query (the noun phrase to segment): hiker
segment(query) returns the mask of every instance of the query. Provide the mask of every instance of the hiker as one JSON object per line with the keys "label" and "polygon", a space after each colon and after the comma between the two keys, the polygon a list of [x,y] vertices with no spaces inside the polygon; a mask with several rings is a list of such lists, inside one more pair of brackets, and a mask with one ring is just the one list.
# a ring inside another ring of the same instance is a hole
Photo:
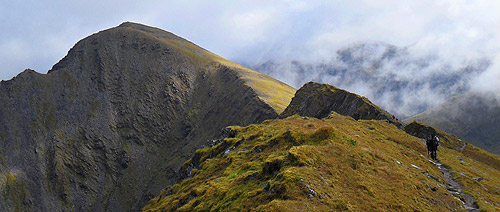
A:
{"label": "hiker", "polygon": [[431,156],[432,148],[432,137],[430,134],[427,136],[426,143],[428,156]]}
{"label": "hiker", "polygon": [[435,134],[432,138],[431,146],[432,146],[431,154],[431,158],[434,160],[437,160],[437,151],[439,144],[439,139]]}

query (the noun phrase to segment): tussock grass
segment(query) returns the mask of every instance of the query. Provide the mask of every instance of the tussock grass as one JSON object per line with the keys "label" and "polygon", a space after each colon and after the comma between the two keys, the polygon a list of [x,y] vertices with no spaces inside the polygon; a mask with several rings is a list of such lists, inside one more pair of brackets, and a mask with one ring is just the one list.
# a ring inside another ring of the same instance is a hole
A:
{"label": "tussock grass", "polygon": [[[459,201],[446,190],[445,181],[440,170],[426,157],[426,150],[420,139],[409,135],[384,121],[356,121],[351,118],[332,113],[328,118],[322,120],[297,116],[293,116],[283,120],[266,121],[261,124],[244,127],[231,127],[239,133],[235,138],[225,139],[223,143],[197,151],[204,159],[192,177],[178,183],[150,201],[142,211],[305,211],[436,211],[463,210]],[[480,207],[491,211],[498,210],[498,206],[491,206],[500,199],[498,176],[500,172],[491,166],[471,159],[465,155],[452,149],[443,148],[439,152],[439,158],[453,170],[467,175],[458,179],[465,185],[464,189],[476,198]],[[206,156],[220,147],[219,145],[225,145],[229,152]],[[486,179],[478,183],[470,177],[481,176],[479,172],[484,172]],[[461,164],[457,157],[461,157],[468,161],[466,165]],[[439,180],[427,177],[423,172],[427,172]]]}

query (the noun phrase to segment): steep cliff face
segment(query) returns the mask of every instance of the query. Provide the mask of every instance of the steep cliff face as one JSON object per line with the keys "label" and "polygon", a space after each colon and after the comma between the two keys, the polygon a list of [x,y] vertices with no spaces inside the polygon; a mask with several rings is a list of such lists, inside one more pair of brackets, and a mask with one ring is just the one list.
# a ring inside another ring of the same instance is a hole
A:
{"label": "steep cliff face", "polygon": [[94,34],[78,42],[61,61],[46,74],[40,74],[28,69],[11,80],[0,82],[0,191],[3,195],[0,199],[0,210],[69,211],[123,211],[138,210],[151,198],[176,179],[178,169],[182,162],[224,127],[230,125],[246,125],[277,117],[289,102],[295,90],[276,80],[226,60],[168,32],[159,29],[132,23],[125,23],[117,27]]}
{"label": "steep cliff face", "polygon": [[335,87],[330,85],[313,82],[309,82],[297,91],[290,104],[279,117],[284,118],[296,114],[318,118],[326,118],[332,111],[343,115],[350,116],[357,120],[360,119],[368,120],[372,119],[379,120],[386,120],[399,126],[402,125],[394,119],[392,115],[372,103],[366,98]]}

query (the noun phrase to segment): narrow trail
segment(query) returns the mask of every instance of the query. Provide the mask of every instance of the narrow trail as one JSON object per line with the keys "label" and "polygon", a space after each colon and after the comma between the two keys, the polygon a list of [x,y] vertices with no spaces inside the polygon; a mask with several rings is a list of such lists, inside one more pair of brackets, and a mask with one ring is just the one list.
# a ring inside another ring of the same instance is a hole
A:
{"label": "narrow trail", "polygon": [[463,152],[467,145],[467,144],[465,141],[462,146],[463,147],[458,148],[457,151],[462,152]]}
{"label": "narrow trail", "polygon": [[452,175],[450,170],[448,168],[438,161],[434,162],[443,173],[444,177],[446,181],[446,187],[449,192],[455,195],[458,195],[460,200],[461,200],[464,205],[466,210],[470,212],[477,212],[481,211],[478,206],[475,202],[473,197],[467,194],[462,190],[463,186],[454,179]]}

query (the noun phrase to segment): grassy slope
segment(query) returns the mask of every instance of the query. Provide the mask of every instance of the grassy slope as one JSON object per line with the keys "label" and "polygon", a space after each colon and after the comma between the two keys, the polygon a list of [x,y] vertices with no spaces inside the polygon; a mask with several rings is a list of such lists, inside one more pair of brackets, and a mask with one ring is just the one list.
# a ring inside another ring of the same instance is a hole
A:
{"label": "grassy slope", "polygon": [[[475,197],[476,201],[478,200],[479,207],[488,211],[500,210],[500,204],[500,177],[498,173],[500,170],[500,157],[468,143],[453,135],[448,134],[440,130],[416,121],[404,127],[404,128],[419,126],[427,129],[409,129],[409,131],[415,131],[426,132],[415,136],[424,137],[429,134],[435,134],[439,136],[442,143],[440,150],[438,154],[441,162],[451,167],[453,171],[453,175],[460,183],[466,187],[466,192]],[[478,183],[474,178],[486,178]],[[490,203],[497,204],[494,210]]]}
{"label": "grassy slope", "polygon": [[140,31],[157,40],[174,48],[184,56],[190,57],[188,61],[192,61],[194,66],[198,68],[204,68],[215,67],[213,63],[221,64],[233,70],[237,71],[245,81],[247,85],[253,89],[264,102],[268,104],[279,114],[287,107],[295,93],[296,89],[280,81],[263,74],[250,69],[228,60],[204,49],[188,41],[171,34],[168,36],[158,36],[167,33],[162,30],[150,27],[145,29],[142,25],[133,24],[131,30]]}
{"label": "grassy slope", "polygon": [[[376,211],[380,210],[403,211],[435,211],[462,210],[460,201],[447,191],[441,171],[427,159],[424,145],[420,139],[409,135],[382,121],[356,121],[349,117],[333,114],[328,118],[322,120],[293,116],[283,120],[267,121],[261,124],[244,127],[231,127],[238,132],[236,138],[227,138],[218,145],[198,150],[193,158],[185,163],[185,167],[195,164],[200,164],[199,168],[191,170],[192,178],[181,181],[169,188],[150,201],[143,211],[204,211],[217,210],[300,211],[304,210],[317,211]],[[469,144],[463,152],[441,147],[439,154],[441,161],[453,170],[454,176],[465,186],[465,190],[475,198],[481,208],[489,211],[500,210],[500,169],[487,164],[500,164],[500,159],[490,154],[481,162],[477,159],[488,153]],[[426,177],[422,172],[436,176],[438,180]],[[484,181],[478,182],[472,177],[485,177]]]}
{"label": "grassy slope", "polygon": [[254,89],[261,99],[275,109],[278,114],[282,113],[289,104],[295,93],[296,89],[286,84],[268,76],[255,71],[224,59],[224,61],[218,60],[223,64],[233,68],[238,71],[238,72],[247,83],[251,87]]}
{"label": "grassy slope", "polygon": [[446,102],[440,105],[406,119],[403,121],[406,123],[416,120],[439,128],[447,132],[452,133],[470,142],[475,145],[495,154],[500,155],[500,107],[498,102],[486,97],[481,96],[477,94],[468,93],[451,98]]}

